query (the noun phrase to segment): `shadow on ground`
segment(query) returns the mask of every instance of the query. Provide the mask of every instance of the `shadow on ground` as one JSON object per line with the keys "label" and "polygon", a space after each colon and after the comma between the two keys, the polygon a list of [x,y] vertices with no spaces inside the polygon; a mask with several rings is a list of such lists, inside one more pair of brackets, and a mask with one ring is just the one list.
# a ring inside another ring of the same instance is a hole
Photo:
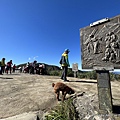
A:
{"label": "shadow on ground", "polygon": [[11,74],[5,74],[8,75],[22,75],[19,73],[13,73]]}
{"label": "shadow on ground", "polygon": [[6,77],[0,77],[2,79],[12,79],[14,78]]}
{"label": "shadow on ground", "polygon": [[116,114],[120,114],[120,106],[114,105],[113,106],[113,113]]}
{"label": "shadow on ground", "polygon": [[87,83],[96,83],[98,82],[88,81],[81,81],[77,80],[79,81],[68,81],[71,82],[76,82]]}

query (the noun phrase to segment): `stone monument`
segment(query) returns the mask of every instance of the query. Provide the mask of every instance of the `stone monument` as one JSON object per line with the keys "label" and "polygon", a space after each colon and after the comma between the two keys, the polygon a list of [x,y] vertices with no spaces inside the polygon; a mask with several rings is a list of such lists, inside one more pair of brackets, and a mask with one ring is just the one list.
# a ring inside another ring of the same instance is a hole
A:
{"label": "stone monument", "polygon": [[103,19],[93,23],[86,27],[80,29],[80,34],[82,57],[82,68],[85,69],[91,69],[96,70],[97,76],[98,97],[99,99],[99,109],[101,110],[105,110],[110,109],[108,110],[112,111],[112,99],[111,88],[109,71],[116,69],[120,69],[120,15],[117,16],[109,19],[107,18]]}

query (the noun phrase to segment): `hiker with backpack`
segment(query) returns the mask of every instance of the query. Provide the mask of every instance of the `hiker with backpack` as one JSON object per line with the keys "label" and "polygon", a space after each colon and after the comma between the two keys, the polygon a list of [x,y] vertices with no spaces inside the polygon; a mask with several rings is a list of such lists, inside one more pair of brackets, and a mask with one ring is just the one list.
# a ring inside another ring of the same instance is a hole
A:
{"label": "hiker with backpack", "polygon": [[11,73],[11,69],[13,64],[11,59],[8,63],[7,61],[7,66],[6,71],[7,75],[9,70],[10,70],[10,75]]}
{"label": "hiker with backpack", "polygon": [[16,65],[14,63],[13,68],[13,73],[15,73]]}
{"label": "hiker with backpack", "polygon": [[65,81],[65,82],[69,81],[69,79],[68,81],[66,77],[67,75],[68,67],[70,67],[68,56],[69,51],[70,53],[69,49],[65,49],[65,50],[61,57],[60,63],[62,67],[63,72],[62,70],[62,72],[61,79]]}
{"label": "hiker with backpack", "polygon": [[5,71],[5,66],[6,66],[5,62],[5,58],[2,58],[1,63],[1,69],[2,75]]}
{"label": "hiker with backpack", "polygon": [[30,63],[30,69],[29,73],[32,74],[36,73],[34,72],[35,70],[36,64],[37,66],[37,61],[35,59],[34,62]]}
{"label": "hiker with backpack", "polygon": [[1,60],[0,63],[0,75],[3,75],[1,69]]}

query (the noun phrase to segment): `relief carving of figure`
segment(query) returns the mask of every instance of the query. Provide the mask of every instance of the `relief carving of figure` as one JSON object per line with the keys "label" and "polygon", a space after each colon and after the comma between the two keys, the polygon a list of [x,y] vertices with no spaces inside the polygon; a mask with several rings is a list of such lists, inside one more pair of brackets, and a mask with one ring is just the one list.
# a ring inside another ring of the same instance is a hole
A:
{"label": "relief carving of figure", "polygon": [[118,48],[118,42],[116,36],[112,31],[110,35],[111,36],[111,40],[110,43],[111,49],[112,49],[114,54],[117,56],[116,48]]}
{"label": "relief carving of figure", "polygon": [[118,41],[116,35],[112,32],[108,32],[110,33],[106,34],[105,40],[106,44],[105,55],[102,59],[104,61],[111,61],[116,60],[117,54],[116,48],[118,48]]}
{"label": "relief carving of figure", "polygon": [[87,50],[90,54],[90,49],[94,49],[93,48],[92,40],[91,40],[94,35],[89,35],[88,39],[86,40],[85,45],[87,46]]}
{"label": "relief carving of figure", "polygon": [[99,44],[100,46],[99,40],[101,40],[101,38],[98,38],[93,35],[89,35],[89,37],[86,42],[87,43],[85,43],[87,47],[87,51],[90,52],[90,50],[93,51],[94,54],[99,53]]}

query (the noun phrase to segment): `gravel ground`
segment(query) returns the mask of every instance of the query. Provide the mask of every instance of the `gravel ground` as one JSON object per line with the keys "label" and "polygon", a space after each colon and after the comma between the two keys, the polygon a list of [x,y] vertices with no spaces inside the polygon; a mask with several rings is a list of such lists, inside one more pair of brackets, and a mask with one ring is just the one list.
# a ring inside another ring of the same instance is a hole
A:
{"label": "gravel ground", "polygon": [[[16,74],[7,75],[5,74],[0,76],[0,120],[20,120],[24,120],[23,118],[20,119],[20,116],[29,116],[29,112],[31,115],[31,111],[32,112],[34,119],[31,119],[31,120],[37,120],[36,119],[36,118],[39,112],[39,117],[43,115],[43,113],[44,113],[56,104],[57,104],[57,102],[55,98],[55,93],[54,95],[53,89],[51,84],[57,82],[63,82],[60,78],[61,77],[55,76],[37,75],[33,75],[21,73],[14,73]],[[65,83],[71,87],[77,92],[85,92],[93,94],[97,94],[97,82],[96,80],[92,80],[80,79],[76,78],[68,77],[68,80],[71,82],[65,82]],[[111,82],[112,90],[113,104],[117,106],[118,107],[120,107],[120,90],[119,85],[120,87],[120,82],[114,81],[115,82]],[[25,120],[29,120],[30,120],[29,118]],[[70,95],[66,96],[69,97],[69,96]],[[17,114],[17,118],[16,116]]]}

